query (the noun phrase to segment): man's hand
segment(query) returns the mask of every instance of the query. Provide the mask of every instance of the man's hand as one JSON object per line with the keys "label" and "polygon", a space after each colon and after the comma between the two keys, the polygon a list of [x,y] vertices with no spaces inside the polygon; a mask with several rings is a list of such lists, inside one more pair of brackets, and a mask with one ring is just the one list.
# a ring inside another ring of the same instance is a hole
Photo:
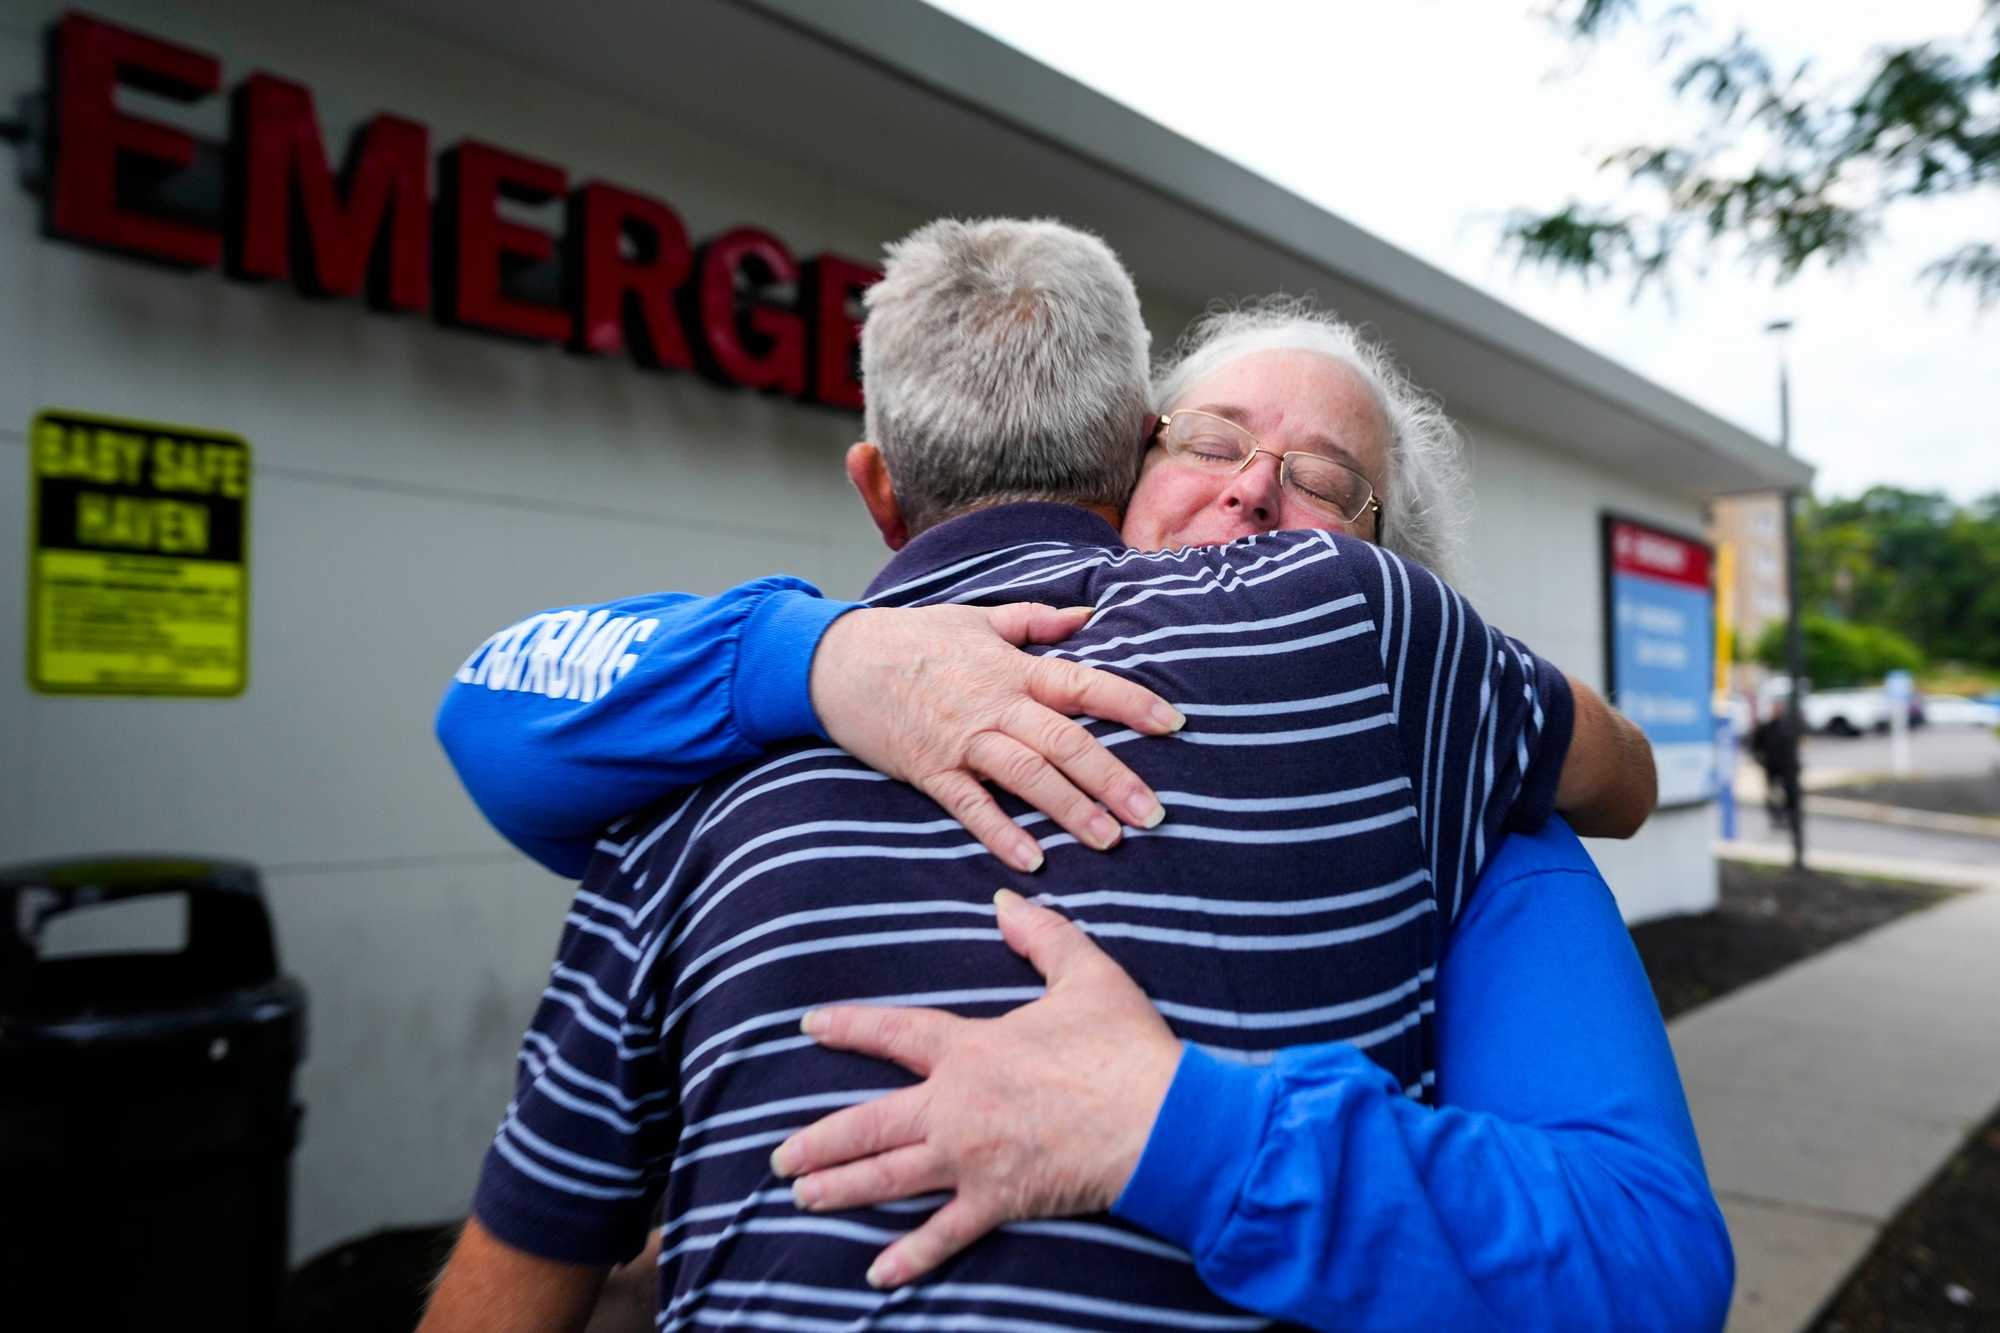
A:
{"label": "man's hand", "polygon": [[843,615],[827,630],[814,657],[809,681],[812,706],[834,742],[878,771],[910,783],[930,796],[1006,864],[1025,873],[1038,869],[1044,858],[1036,840],[1010,820],[980,781],[987,778],[1046,814],[1085,845],[1104,851],[1119,841],[1121,818],[1135,827],[1155,827],[1165,815],[1155,794],[1069,715],[1087,714],[1154,735],[1177,731],[1184,719],[1166,701],[1137,684],[1065,659],[1022,654],[1019,644],[1060,642],[1082,628],[1091,608],[1055,609],[1019,602],[989,609],[955,605],[863,609]]}
{"label": "man's hand", "polygon": [[802,1025],[820,1044],[896,1061],[926,1081],[826,1117],[781,1143],[771,1159],[778,1175],[794,1177],[798,1206],[811,1211],[854,1208],[939,1190],[953,1190],[956,1196],[919,1227],[880,1253],[867,1273],[871,1286],[890,1288],[918,1278],[1005,1221],[1105,1211],[1115,1201],[1137,1165],[1181,1058],[1181,1047],[1147,997],[1123,970],[1070,921],[1003,889],[996,899],[1000,929],[1011,948],[1034,964],[1048,981],[1047,995],[995,1020],[971,1020],[932,1010],[842,1005],[807,1014]]}

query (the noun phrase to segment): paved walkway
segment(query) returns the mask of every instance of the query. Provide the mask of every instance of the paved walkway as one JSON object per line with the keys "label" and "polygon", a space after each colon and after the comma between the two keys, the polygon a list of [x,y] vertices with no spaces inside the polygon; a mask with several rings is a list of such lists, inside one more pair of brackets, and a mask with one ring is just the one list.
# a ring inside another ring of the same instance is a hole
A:
{"label": "paved walkway", "polygon": [[[2000,1101],[2000,843],[1995,843],[1985,888],[1911,915],[1695,1010],[1669,1026],[1711,1177],[1729,1222],[1738,1262],[1737,1290],[1728,1325],[1732,1333],[1797,1333],[1836,1290],[1888,1221]],[[1923,879],[1924,863],[1877,855],[1882,874],[1899,865],[1909,879]],[[1964,881],[1972,867],[1961,861],[1952,867]]]}

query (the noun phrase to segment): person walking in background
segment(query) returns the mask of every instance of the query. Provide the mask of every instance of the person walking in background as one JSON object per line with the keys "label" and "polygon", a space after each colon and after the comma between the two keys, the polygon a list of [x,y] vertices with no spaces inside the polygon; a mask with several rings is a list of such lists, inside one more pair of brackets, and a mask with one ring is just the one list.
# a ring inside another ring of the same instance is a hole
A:
{"label": "person walking in background", "polygon": [[1790,711],[1784,700],[1774,700],[1768,706],[1769,712],[1752,731],[1750,739],[1751,753],[1765,773],[1765,805],[1772,830],[1789,829],[1795,816],[1792,802],[1799,775],[1799,748],[1796,734],[1791,724]]}

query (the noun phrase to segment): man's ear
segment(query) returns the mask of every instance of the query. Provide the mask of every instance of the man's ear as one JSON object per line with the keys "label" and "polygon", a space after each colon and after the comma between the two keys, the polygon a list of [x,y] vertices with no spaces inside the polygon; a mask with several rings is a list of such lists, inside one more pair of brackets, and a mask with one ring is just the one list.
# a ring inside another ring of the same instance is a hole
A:
{"label": "man's ear", "polygon": [[864,441],[852,445],[846,455],[845,464],[847,475],[890,551],[900,550],[907,543],[909,535],[881,450],[875,444]]}

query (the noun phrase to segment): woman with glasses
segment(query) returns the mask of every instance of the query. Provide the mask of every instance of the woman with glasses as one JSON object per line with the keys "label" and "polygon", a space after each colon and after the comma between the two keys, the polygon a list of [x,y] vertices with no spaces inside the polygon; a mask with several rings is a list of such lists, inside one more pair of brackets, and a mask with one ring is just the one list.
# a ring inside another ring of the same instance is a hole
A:
{"label": "woman with glasses", "polygon": [[1212,543],[1276,529],[1326,528],[1375,541],[1451,580],[1456,576],[1467,504],[1458,433],[1444,413],[1353,328],[1290,300],[1278,298],[1209,316],[1192,327],[1154,381],[1161,409],[1122,530],[1129,545],[1149,550]]}

